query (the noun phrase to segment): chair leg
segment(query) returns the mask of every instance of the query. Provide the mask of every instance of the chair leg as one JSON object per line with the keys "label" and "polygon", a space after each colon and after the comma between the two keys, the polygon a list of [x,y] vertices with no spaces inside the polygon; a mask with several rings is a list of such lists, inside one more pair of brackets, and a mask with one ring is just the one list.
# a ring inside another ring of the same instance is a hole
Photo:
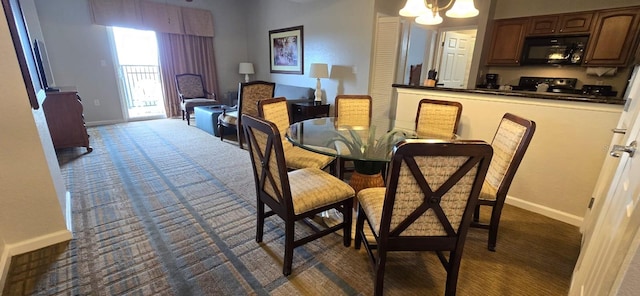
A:
{"label": "chair leg", "polygon": [[359,203],[358,207],[356,225],[355,233],[354,246],[355,249],[360,249],[362,241],[363,230],[364,224],[364,215],[365,215],[361,205]]}
{"label": "chair leg", "polygon": [[190,125],[190,115],[189,111],[185,111],[186,121],[187,119],[187,124]]}
{"label": "chair leg", "polygon": [[342,209],[344,225],[343,228],[343,243],[345,247],[349,247],[351,244],[351,232],[352,224],[353,202],[353,198],[348,199],[343,205],[343,209]]}
{"label": "chair leg", "polygon": [[237,133],[237,137],[239,145],[240,148],[243,149],[243,134],[241,125],[236,127]]}
{"label": "chair leg", "polygon": [[476,205],[474,212],[473,218],[473,222],[479,222],[480,214],[480,205]]}
{"label": "chair leg", "polygon": [[456,296],[457,282],[458,276],[461,258],[461,252],[456,252],[455,250],[450,252],[449,261],[446,267],[447,275],[445,290],[445,296]]}
{"label": "chair leg", "polygon": [[492,210],[491,218],[489,228],[488,249],[494,252],[496,251],[497,237],[500,220],[501,212],[504,203],[497,203]]}
{"label": "chair leg", "polygon": [[185,120],[185,111],[183,110],[181,110],[182,118],[182,120]]}
{"label": "chair leg", "polygon": [[337,165],[338,177],[340,180],[344,180],[344,172],[345,162],[344,158],[339,157],[337,160]]}
{"label": "chair leg", "polygon": [[294,243],[294,221],[285,221],[285,249],[283,267],[283,273],[286,277],[291,274],[292,266],[293,255]]}
{"label": "chair leg", "polygon": [[375,281],[374,296],[383,296],[384,277],[384,273],[386,264],[386,251],[378,246],[379,247],[377,252],[378,256],[377,261],[375,265]]}
{"label": "chair leg", "polygon": [[222,124],[218,123],[217,128],[218,128],[218,132],[220,137],[220,140],[223,141],[224,135],[224,126]]}
{"label": "chair leg", "polygon": [[256,242],[261,243],[263,240],[264,225],[265,217],[265,204],[258,197],[257,204],[257,219],[256,238]]}

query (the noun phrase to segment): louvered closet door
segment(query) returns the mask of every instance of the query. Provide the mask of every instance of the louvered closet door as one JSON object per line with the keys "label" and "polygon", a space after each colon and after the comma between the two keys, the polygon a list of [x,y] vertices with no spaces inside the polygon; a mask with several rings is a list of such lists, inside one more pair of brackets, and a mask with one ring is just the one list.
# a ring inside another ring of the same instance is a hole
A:
{"label": "louvered closet door", "polygon": [[378,17],[376,24],[373,59],[370,87],[369,92],[373,99],[372,114],[373,119],[380,118],[390,118],[390,110],[393,93],[392,85],[395,81],[400,45],[400,39],[402,26],[399,17]]}

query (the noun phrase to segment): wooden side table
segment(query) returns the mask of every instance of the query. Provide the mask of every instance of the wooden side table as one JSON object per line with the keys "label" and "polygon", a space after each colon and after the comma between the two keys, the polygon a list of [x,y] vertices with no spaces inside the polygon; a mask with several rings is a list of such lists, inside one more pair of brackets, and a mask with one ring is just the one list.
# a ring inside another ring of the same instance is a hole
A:
{"label": "wooden side table", "polygon": [[308,119],[316,118],[321,117],[329,117],[330,104],[320,104],[313,102],[308,103],[296,103],[292,104],[292,108],[291,112],[292,116],[291,121],[292,123],[297,122]]}

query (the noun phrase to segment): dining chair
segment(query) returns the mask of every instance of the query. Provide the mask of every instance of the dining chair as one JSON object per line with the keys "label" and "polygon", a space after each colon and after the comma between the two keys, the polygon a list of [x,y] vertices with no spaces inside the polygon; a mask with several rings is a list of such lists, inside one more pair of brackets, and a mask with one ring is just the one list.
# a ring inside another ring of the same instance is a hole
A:
{"label": "dining chair", "polygon": [[[388,252],[397,251],[435,251],[447,273],[445,295],[455,295],[458,275],[465,240],[472,218],[475,205],[492,156],[492,147],[484,141],[470,141],[450,142],[419,139],[403,140],[395,146],[387,178],[387,187],[369,188],[361,190],[357,195],[359,204],[356,224],[355,249],[360,249],[362,242],[371,260],[375,276],[374,295],[382,295]],[[365,234],[364,227],[365,220],[371,231],[369,235]],[[443,252],[448,252],[448,259]]]}
{"label": "dining chair", "polygon": [[235,128],[238,142],[241,149],[243,148],[243,141],[242,124],[241,122],[243,114],[258,116],[258,108],[257,104],[259,100],[270,98],[273,98],[275,90],[275,83],[263,81],[252,81],[239,84],[238,97],[238,103],[237,110],[229,112],[225,110],[218,116],[218,129],[221,141],[224,139],[224,128]]}
{"label": "dining chair", "polygon": [[[335,116],[336,118],[335,123],[339,126],[369,126],[371,122],[372,110],[372,97],[368,95],[337,95],[335,99]],[[338,157],[337,162],[337,174],[340,179],[344,179],[344,173],[348,171],[354,171],[353,167],[347,168],[345,159],[341,157]],[[337,145],[336,149],[344,149]]]}
{"label": "dining chair", "polygon": [[[494,150],[494,156],[491,163],[479,197],[478,204],[475,209],[472,227],[483,228],[489,230],[488,244],[488,250],[495,251],[500,218],[507,194],[517,170],[531,141],[536,128],[535,122],[510,113],[506,113],[501,120],[498,127],[491,144]],[[480,220],[480,206],[488,206],[492,208],[490,218],[488,223],[482,223]]]}
{"label": "dining chair", "polygon": [[416,118],[415,130],[419,138],[427,138],[450,139],[452,135],[456,135],[462,111],[462,104],[458,102],[450,101],[427,99],[422,99],[419,103]]}
{"label": "dining chair", "polygon": [[190,114],[194,112],[194,107],[201,106],[210,106],[219,104],[214,94],[205,89],[202,76],[198,74],[184,73],[186,74],[179,74],[175,76],[176,87],[178,92],[178,96],[180,101],[180,105],[182,116],[182,120],[187,120],[187,124],[190,125]]}
{"label": "dining chair", "polygon": [[[258,113],[260,117],[272,122],[278,127],[278,130],[282,131],[281,136],[282,145],[284,150],[286,166],[290,170],[313,167],[314,168],[323,169],[330,164],[334,163],[335,157],[317,153],[295,146],[285,138],[285,131],[289,128],[290,124],[289,109],[285,97],[274,98],[261,100],[258,103]],[[331,166],[331,171],[333,172],[335,166]]]}
{"label": "dining chair", "polygon": [[[305,168],[292,171],[287,170],[280,132],[276,124],[260,118],[245,114],[242,121],[253,169],[257,200],[257,218],[256,239],[257,243],[262,243],[265,218],[275,215],[279,216],[284,221],[285,227],[284,235],[285,247],[283,263],[283,275],[291,275],[294,249],[314,240],[339,230],[343,230],[343,245],[349,247],[351,243],[352,209],[355,192],[350,186],[328,173],[316,168]],[[317,214],[334,208],[343,214],[344,219],[336,225],[322,229],[311,227],[314,232],[309,235],[295,239],[296,222],[313,217]],[[265,204],[269,207],[271,211],[265,212]]]}

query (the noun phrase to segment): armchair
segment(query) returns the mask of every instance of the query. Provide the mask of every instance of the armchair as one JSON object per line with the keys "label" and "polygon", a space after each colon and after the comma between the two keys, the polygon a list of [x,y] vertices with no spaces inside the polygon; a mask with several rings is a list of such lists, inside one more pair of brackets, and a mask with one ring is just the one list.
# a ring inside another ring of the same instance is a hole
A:
{"label": "armchair", "polygon": [[194,107],[199,106],[207,106],[220,104],[215,100],[215,95],[207,91],[204,86],[202,76],[197,74],[184,73],[186,74],[179,74],[175,76],[176,85],[178,93],[183,120],[187,119],[187,124],[190,125],[190,114],[194,112]]}

